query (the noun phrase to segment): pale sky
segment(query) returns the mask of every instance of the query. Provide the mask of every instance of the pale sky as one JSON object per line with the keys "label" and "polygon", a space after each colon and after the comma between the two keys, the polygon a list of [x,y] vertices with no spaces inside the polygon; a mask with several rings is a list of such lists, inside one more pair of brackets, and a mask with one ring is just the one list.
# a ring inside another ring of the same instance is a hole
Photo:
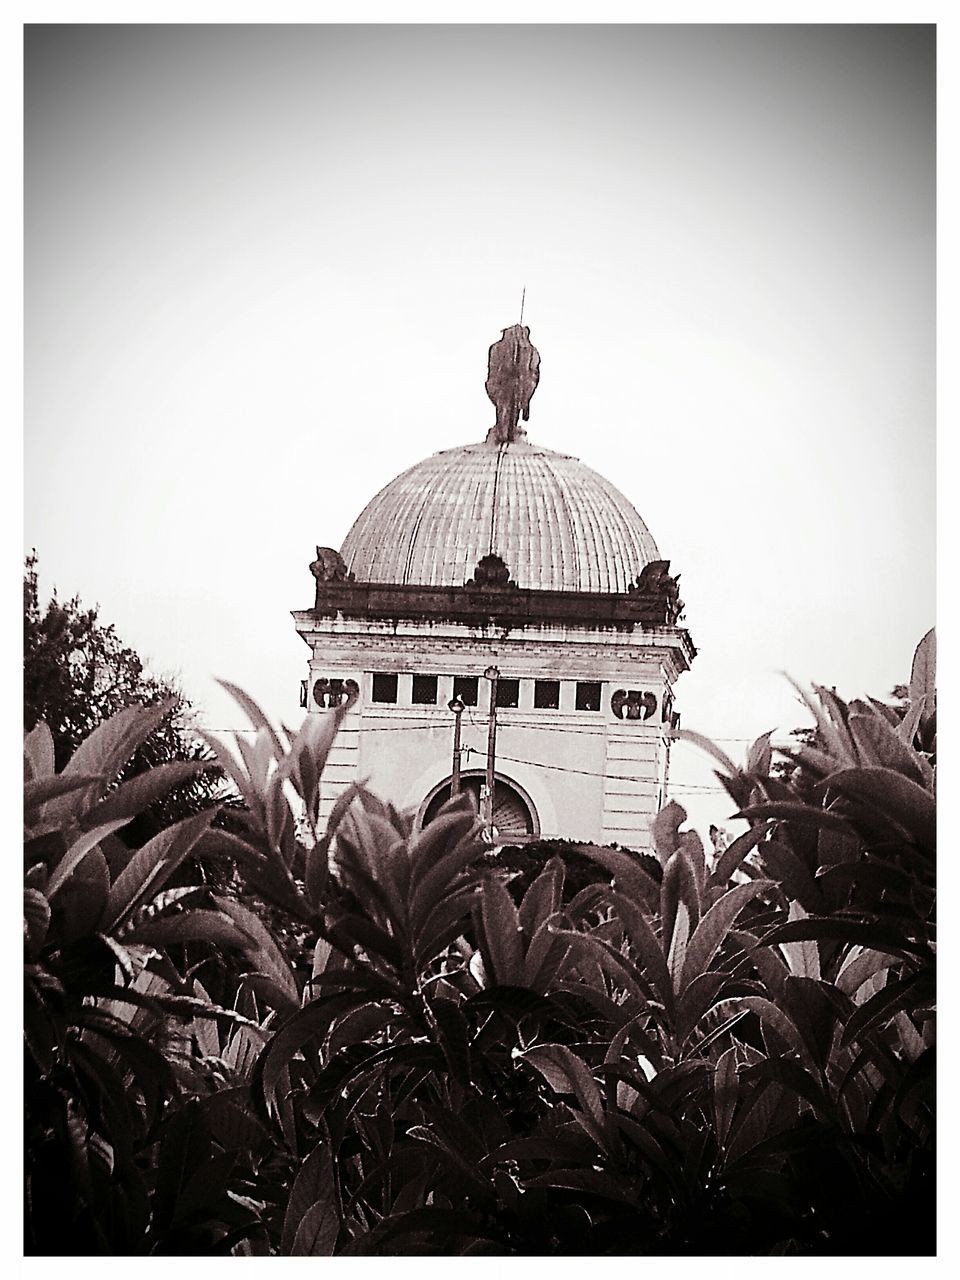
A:
{"label": "pale sky", "polygon": [[[684,725],[718,738],[736,759],[752,737],[805,722],[783,673],[879,697],[907,678],[914,645],[934,621],[935,88],[933,27],[931,26],[57,27],[29,30],[25,75],[25,546],[38,548],[42,587],[95,604],[158,673],[174,673],[211,728],[246,724],[213,676],[243,685],[273,716],[295,724],[307,656],[289,612],[312,605],[315,544],[338,545],[375,490],[431,452],[483,439],[493,417],[484,389],[487,346],[517,317],[521,290],[542,366],[527,435],[606,474],[637,507],[680,582],[698,659],[675,689]],[[723,820],[730,803],[704,792],[710,765],[685,745],[673,751],[675,793],[698,823]]]}

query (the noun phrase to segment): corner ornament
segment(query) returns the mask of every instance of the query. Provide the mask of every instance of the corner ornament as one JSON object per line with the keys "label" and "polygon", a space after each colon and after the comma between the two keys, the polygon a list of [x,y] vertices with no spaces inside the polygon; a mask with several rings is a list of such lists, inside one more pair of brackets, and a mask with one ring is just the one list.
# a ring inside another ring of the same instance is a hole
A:
{"label": "corner ornament", "polygon": [[318,584],[334,582],[353,582],[354,574],[348,571],[345,563],[339,552],[332,548],[318,546],[316,550],[317,558],[310,566],[310,571],[316,579]]}
{"label": "corner ornament", "polygon": [[519,589],[517,583],[510,578],[510,572],[506,564],[499,555],[493,553],[483,556],[475,568],[473,577],[465,582],[464,586],[468,588],[478,588],[488,590]]}
{"label": "corner ornament", "polygon": [[673,624],[679,619],[684,606],[679,597],[678,581],[679,575],[674,576],[669,573],[670,560],[660,560],[647,563],[636,580],[628,585],[627,592],[629,596],[647,596],[664,600],[667,623]]}

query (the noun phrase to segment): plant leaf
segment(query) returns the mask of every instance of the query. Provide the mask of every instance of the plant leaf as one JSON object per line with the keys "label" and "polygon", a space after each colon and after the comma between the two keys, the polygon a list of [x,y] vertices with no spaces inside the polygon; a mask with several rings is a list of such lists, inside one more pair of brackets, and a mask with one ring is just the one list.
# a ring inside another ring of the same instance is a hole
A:
{"label": "plant leaf", "polygon": [[923,850],[934,851],[936,846],[936,803],[934,797],[921,786],[891,769],[874,767],[858,767],[829,775],[819,786],[839,791],[846,796],[866,802],[899,823]]}
{"label": "plant leaf", "polygon": [[584,1062],[566,1046],[558,1044],[545,1044],[535,1046],[517,1055],[540,1073],[556,1093],[572,1093],[576,1096],[587,1122],[588,1131],[602,1146],[606,1145],[602,1100],[598,1085]]}
{"label": "plant leaf", "polygon": [[700,921],[688,945],[680,982],[680,992],[700,975],[706,972],[711,961],[719,949],[740,912],[751,899],[773,886],[770,880],[756,880],[746,884],[732,888],[714,903]]}
{"label": "plant leaf", "polygon": [[729,844],[719,858],[708,882],[712,886],[716,885],[723,886],[727,884],[731,877],[754,847],[762,841],[773,827],[770,821],[752,827]]}
{"label": "plant leaf", "polygon": [[697,746],[715,759],[723,768],[729,777],[734,778],[740,773],[738,766],[708,737],[690,730],[677,730],[672,736],[679,740],[688,742]]}
{"label": "plant leaf", "polygon": [[232,920],[250,939],[249,954],[256,962],[260,971],[277,984],[292,1006],[299,1006],[300,996],[295,977],[273,938],[259,917],[235,900],[214,894],[213,900],[221,911]]}
{"label": "plant leaf", "polygon": [[124,709],[96,728],[79,746],[63,770],[63,775],[103,775],[107,781],[93,785],[89,789],[62,795],[49,803],[44,817],[48,820],[62,821],[72,816],[77,816],[98,799],[109,782],[115,778],[134,753],[159,726],[177,704],[176,695],[147,707],[136,705]]}
{"label": "plant leaf", "polygon": [[849,721],[850,731],[858,750],[863,765],[888,768],[909,778],[925,789],[932,783],[933,771],[929,763],[922,755],[901,739],[897,732],[879,715],[865,715],[851,714]]}
{"label": "plant leaf", "polygon": [[54,776],[55,766],[55,753],[52,733],[48,725],[41,719],[25,737],[24,746],[25,782],[42,780]]}
{"label": "plant leaf", "polygon": [[212,945],[229,946],[249,949],[249,939],[243,931],[219,911],[198,908],[166,916],[159,916],[144,921],[122,934],[124,944],[145,944],[153,946],[162,946],[189,941],[203,941]]}
{"label": "plant leaf", "polygon": [[922,638],[915,651],[913,659],[909,687],[909,695],[912,703],[917,702],[922,698],[928,710],[932,713],[936,702],[936,635],[935,628],[931,628]]}
{"label": "plant leaf", "polygon": [[[280,1254],[302,1253],[331,1255],[339,1228],[339,1216],[335,1191],[335,1173],[330,1143],[322,1140],[307,1156],[300,1166],[291,1188],[283,1221],[280,1249]],[[295,1248],[298,1234],[308,1221],[299,1249]]]}
{"label": "plant leaf", "polygon": [[71,846],[53,871],[46,888],[46,898],[51,901],[66,880],[87,854],[94,847],[107,835],[125,825],[130,819],[122,818],[105,824],[85,833]]}
{"label": "plant leaf", "polygon": [[214,761],[169,761],[158,765],[123,782],[100,802],[86,818],[86,822],[111,820],[115,818],[132,817],[142,812],[158,799],[165,795],[174,787],[216,766]]}
{"label": "plant leaf", "polygon": [[[214,809],[187,818],[160,832],[135,853],[112,885],[104,917],[106,929],[115,929],[149,896],[154,896],[173,872],[189,854],[214,817]],[[130,820],[125,818],[107,826],[112,829]]]}
{"label": "plant leaf", "polygon": [[523,957],[519,913],[508,892],[497,878],[491,876],[483,881],[480,898],[480,913],[482,928],[482,951],[486,967],[498,985],[519,986],[522,981]]}
{"label": "plant leaf", "polygon": [[24,786],[23,804],[25,817],[43,806],[48,800],[71,791],[105,782],[105,775],[67,775],[62,774],[46,776],[26,782]]}

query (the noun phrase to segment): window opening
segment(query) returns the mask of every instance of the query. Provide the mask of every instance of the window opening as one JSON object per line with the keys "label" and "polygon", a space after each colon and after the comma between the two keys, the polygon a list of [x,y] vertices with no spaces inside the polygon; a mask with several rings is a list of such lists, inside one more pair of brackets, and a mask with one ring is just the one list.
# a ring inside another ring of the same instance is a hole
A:
{"label": "window opening", "polygon": [[500,677],[497,682],[496,707],[501,708],[517,708],[519,701],[519,679],[505,678]]}
{"label": "window opening", "polygon": [[396,703],[398,699],[398,675],[393,673],[374,673],[372,679],[372,701],[382,703]]}
{"label": "window opening", "polygon": [[541,709],[559,709],[560,693],[560,682],[556,680],[536,680],[534,691],[534,707]]}
{"label": "window opening", "polygon": [[423,705],[436,705],[437,699],[438,679],[437,675],[414,675],[412,683],[412,703]]}
{"label": "window opening", "polygon": [[577,710],[594,711],[600,711],[601,693],[601,682],[578,682],[576,688],[576,698],[575,705]]}
{"label": "window opening", "polygon": [[474,707],[478,706],[479,677],[473,676],[456,676],[453,681],[453,696],[460,699],[466,707]]}

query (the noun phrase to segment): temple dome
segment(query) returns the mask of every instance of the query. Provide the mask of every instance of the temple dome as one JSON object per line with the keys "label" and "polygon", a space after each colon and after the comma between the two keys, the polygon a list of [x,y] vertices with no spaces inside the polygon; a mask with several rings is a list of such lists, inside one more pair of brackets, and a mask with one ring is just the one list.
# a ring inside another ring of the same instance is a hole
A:
{"label": "temple dome", "polygon": [[648,563],[661,559],[655,542],[635,508],[610,482],[572,456],[547,450],[522,439],[487,442],[439,452],[412,467],[386,485],[365,507],[344,541],[340,554],[358,582],[456,586],[471,578],[479,560],[491,552],[501,556],[519,587],[576,592],[623,592]]}

